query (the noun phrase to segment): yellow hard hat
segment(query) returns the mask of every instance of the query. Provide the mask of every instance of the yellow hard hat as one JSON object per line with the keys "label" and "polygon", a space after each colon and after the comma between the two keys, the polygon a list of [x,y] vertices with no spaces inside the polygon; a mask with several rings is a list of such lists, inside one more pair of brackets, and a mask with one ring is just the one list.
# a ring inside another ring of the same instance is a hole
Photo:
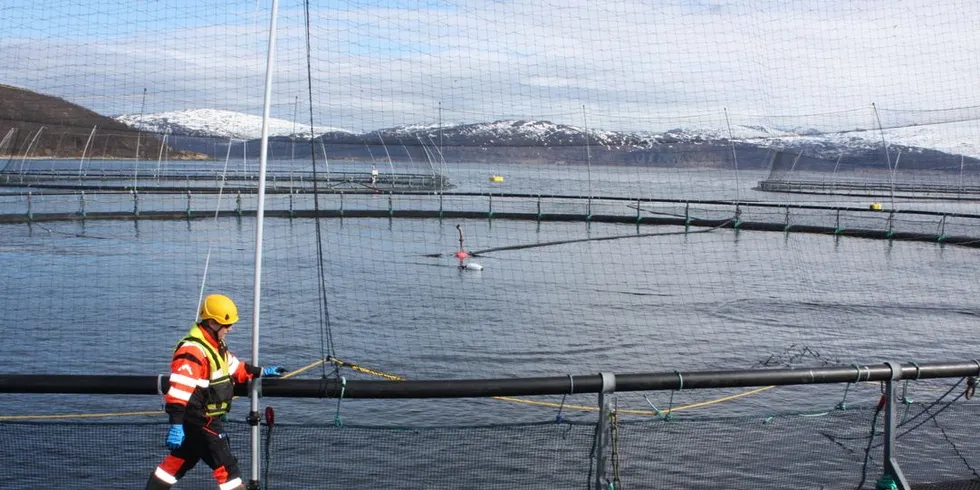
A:
{"label": "yellow hard hat", "polygon": [[227,296],[219,294],[212,294],[205,298],[200,311],[200,320],[212,319],[223,325],[230,325],[236,323],[239,319],[237,308],[233,301]]}

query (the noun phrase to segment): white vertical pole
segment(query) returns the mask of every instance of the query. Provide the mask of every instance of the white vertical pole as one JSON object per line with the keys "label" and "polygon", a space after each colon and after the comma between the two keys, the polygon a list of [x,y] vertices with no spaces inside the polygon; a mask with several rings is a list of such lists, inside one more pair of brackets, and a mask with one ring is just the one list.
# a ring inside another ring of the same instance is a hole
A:
{"label": "white vertical pole", "polygon": [[[259,367],[259,338],[262,252],[266,171],[268,152],[268,129],[272,91],[272,81],[277,23],[278,0],[272,0],[271,15],[268,42],[268,47],[261,135],[260,158],[257,192],[258,198],[256,216],[256,231],[253,306],[252,351],[252,364]],[[249,418],[251,425],[251,483],[260,481],[260,437],[258,421],[259,417],[259,392],[261,379],[252,383],[250,390],[250,413]]]}

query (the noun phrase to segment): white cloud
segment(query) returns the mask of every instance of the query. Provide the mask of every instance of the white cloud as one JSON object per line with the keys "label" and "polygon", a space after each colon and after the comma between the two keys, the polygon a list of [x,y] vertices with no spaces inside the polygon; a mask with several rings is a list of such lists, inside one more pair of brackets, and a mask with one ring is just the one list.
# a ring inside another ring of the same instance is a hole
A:
{"label": "white cloud", "polygon": [[[534,118],[615,130],[660,130],[683,126],[739,124],[838,130],[875,127],[878,117],[886,127],[978,118],[977,111],[939,111],[959,107],[980,107],[976,81],[980,71],[980,32],[973,24],[980,15],[980,3],[969,1],[882,0],[801,2],[767,1],[469,1],[439,3],[353,2],[313,11],[310,27],[314,124],[363,130],[439,120],[472,122],[508,118]],[[269,8],[197,6],[171,0],[149,10],[138,1],[118,0],[139,9],[137,15],[122,19],[91,14],[75,25],[56,15],[42,15],[44,8],[12,7],[0,21],[0,33],[0,60],[10,83],[58,95],[105,113],[137,113],[145,86],[148,112],[209,107],[261,114]],[[273,116],[309,122],[306,41],[303,11],[285,8],[280,12]],[[4,28],[10,25],[36,25],[45,36]]]}

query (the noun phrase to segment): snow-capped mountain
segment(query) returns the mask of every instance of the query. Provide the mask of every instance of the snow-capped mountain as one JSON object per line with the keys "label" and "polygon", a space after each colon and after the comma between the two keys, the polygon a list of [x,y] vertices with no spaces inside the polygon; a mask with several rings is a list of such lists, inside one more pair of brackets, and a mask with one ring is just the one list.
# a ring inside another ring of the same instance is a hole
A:
{"label": "snow-capped mountain", "polygon": [[[261,137],[262,117],[237,112],[213,109],[197,109],[193,110],[176,111],[148,114],[123,114],[113,118],[133,128],[156,133],[244,140],[257,139]],[[310,133],[308,126],[290,121],[269,118],[269,137],[281,136],[285,137],[310,138]],[[314,132],[319,135],[330,132],[353,133],[343,129],[331,127],[315,127]]]}
{"label": "snow-capped mountain", "polygon": [[553,146],[586,144],[586,133],[590,144],[609,147],[621,147],[642,144],[642,139],[635,134],[591,129],[587,132],[584,128],[545,121],[513,120],[502,120],[492,122],[439,127],[438,125],[412,125],[376,130],[368,135],[378,134],[386,138],[415,138],[420,135],[435,136],[441,134],[443,138],[450,138],[455,141],[471,140],[482,141],[488,146],[502,145],[507,146],[538,146],[542,145]]}
{"label": "snow-capped mountain", "polygon": [[[591,145],[598,149],[603,148],[624,151],[641,151],[675,144],[696,145],[734,143],[741,145],[790,151],[801,150],[812,156],[831,159],[881,149],[883,139],[888,146],[902,148],[907,152],[929,151],[980,159],[980,123],[970,121],[877,130],[857,130],[834,133],[825,133],[810,129],[783,129],[760,126],[735,126],[722,128],[683,127],[657,133],[608,131],[533,120],[503,120],[490,122],[447,126],[429,125],[411,125],[380,129],[366,133],[358,133],[335,127],[315,127],[314,132],[336,143],[348,143],[352,145],[377,144],[392,144],[434,146],[438,143],[463,147],[556,147]],[[163,134],[236,139],[256,139],[260,137],[261,117],[229,111],[200,109],[139,115],[128,114],[114,118],[132,127]],[[270,136],[308,138],[310,133],[302,124],[273,118],[270,122]]]}

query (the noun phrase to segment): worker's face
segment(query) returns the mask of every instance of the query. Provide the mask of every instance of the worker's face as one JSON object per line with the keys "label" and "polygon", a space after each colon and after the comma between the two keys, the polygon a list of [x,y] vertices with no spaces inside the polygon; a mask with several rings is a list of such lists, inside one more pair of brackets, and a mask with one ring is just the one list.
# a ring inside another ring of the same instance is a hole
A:
{"label": "worker's face", "polygon": [[222,325],[216,322],[214,322],[213,326],[217,335],[218,339],[223,341],[227,335],[232,329],[233,325]]}

